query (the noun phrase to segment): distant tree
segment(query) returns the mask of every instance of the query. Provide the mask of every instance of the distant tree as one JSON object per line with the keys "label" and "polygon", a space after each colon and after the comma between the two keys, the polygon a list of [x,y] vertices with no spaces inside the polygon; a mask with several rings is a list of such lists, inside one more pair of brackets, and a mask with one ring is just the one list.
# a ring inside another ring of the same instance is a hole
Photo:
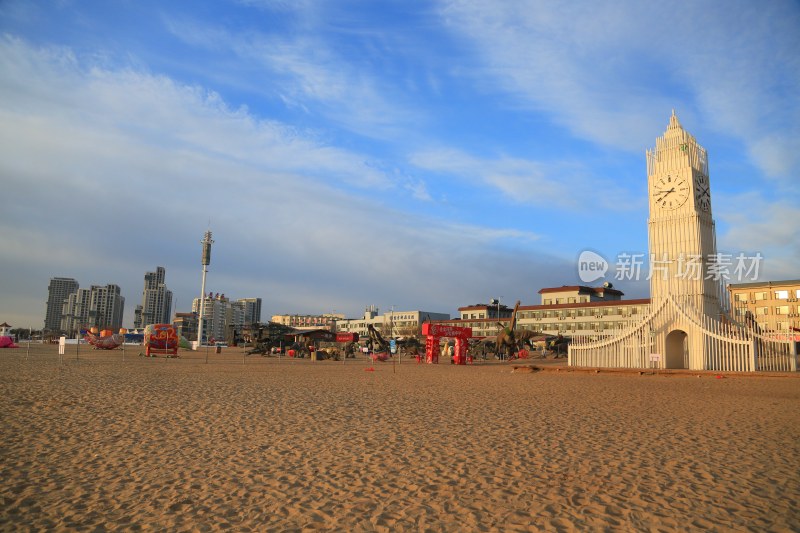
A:
{"label": "distant tree", "polygon": [[19,340],[27,340],[33,338],[41,337],[42,331],[40,330],[34,330],[27,328],[13,328],[10,330],[10,334]]}
{"label": "distant tree", "polygon": [[395,332],[398,337],[408,338],[413,337],[417,337],[421,336],[421,325],[413,326],[415,325],[408,325],[404,326],[395,328]]}

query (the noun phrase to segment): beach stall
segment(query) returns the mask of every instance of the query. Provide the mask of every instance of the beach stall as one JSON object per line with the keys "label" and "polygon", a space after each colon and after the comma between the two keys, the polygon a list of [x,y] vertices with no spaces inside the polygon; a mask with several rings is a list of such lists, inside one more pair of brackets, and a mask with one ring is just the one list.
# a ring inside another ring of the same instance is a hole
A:
{"label": "beach stall", "polygon": [[177,357],[177,353],[179,344],[179,339],[176,331],[172,324],[152,324],[146,326],[144,336],[146,356],[151,357],[160,354],[166,355],[168,357]]}

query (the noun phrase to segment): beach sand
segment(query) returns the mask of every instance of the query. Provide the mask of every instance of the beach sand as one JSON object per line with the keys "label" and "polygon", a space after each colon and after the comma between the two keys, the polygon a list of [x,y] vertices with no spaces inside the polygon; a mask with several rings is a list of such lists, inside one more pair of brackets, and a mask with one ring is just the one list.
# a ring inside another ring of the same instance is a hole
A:
{"label": "beach sand", "polygon": [[797,376],[750,376],[703,373],[651,374],[571,372],[559,361],[536,373],[511,372],[511,362],[461,366],[376,363],[372,372],[363,360],[342,362],[243,357],[239,348],[227,348],[222,355],[182,351],[179,359],[137,357],[137,346],[105,353],[69,346],[61,363],[55,346],[24,346],[0,352],[0,411],[2,415],[0,481],[0,526],[1,530],[334,531],[579,531],[605,529],[631,531],[799,531],[800,525],[800,380]]}

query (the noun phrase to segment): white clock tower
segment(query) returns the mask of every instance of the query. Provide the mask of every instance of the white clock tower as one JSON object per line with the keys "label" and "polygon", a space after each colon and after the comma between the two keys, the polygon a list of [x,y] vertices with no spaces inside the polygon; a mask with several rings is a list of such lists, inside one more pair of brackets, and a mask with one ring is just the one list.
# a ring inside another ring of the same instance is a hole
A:
{"label": "white clock tower", "polygon": [[569,366],[744,371],[768,370],[797,371],[797,351],[795,342],[787,335],[775,337],[765,336],[748,324],[741,324],[724,314],[721,281],[729,274],[716,249],[715,227],[711,210],[707,154],[691,135],[683,129],[673,111],[666,132],[656,140],[655,148],[646,152],[649,198],[649,245],[651,268],[651,311],[630,327],[606,338],[574,337],[569,347]]}
{"label": "white clock tower", "polygon": [[718,318],[720,313],[720,285],[712,270],[717,257],[715,227],[711,211],[707,154],[694,137],[682,128],[673,110],[668,127],[663,136],[657,139],[655,148],[646,152],[649,195],[649,244],[651,267],[651,307],[656,310],[664,299],[673,296],[683,305],[690,305],[702,315]]}

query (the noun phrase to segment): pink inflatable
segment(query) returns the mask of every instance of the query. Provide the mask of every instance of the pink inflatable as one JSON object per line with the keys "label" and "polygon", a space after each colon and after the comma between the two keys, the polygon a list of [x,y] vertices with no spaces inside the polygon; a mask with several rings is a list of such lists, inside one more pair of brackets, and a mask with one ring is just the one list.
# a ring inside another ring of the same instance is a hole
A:
{"label": "pink inflatable", "polygon": [[0,336],[0,348],[19,348],[19,346],[13,342],[13,338],[9,336]]}

